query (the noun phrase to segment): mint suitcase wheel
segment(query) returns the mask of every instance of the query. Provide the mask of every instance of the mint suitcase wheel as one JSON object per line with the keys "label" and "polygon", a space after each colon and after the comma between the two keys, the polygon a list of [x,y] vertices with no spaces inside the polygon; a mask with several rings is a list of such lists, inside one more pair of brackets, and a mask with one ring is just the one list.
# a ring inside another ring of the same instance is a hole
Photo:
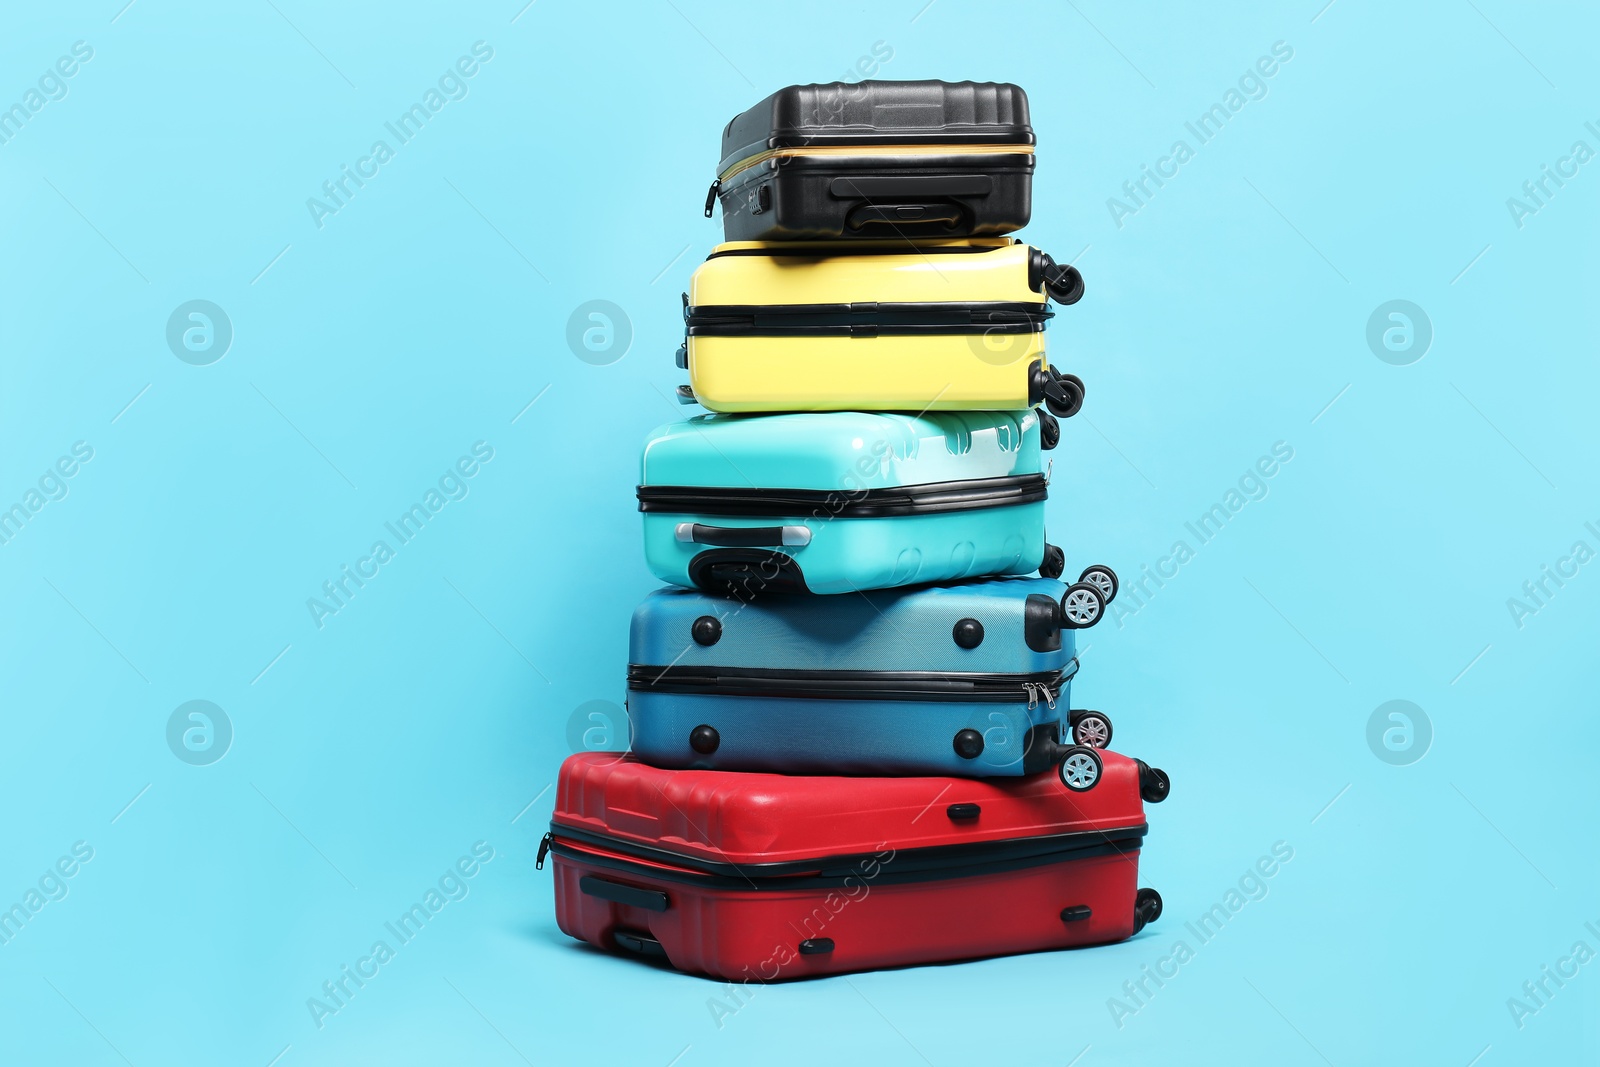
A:
{"label": "mint suitcase wheel", "polygon": [[1040,446],[1042,450],[1053,450],[1059,444],[1060,436],[1060,425],[1058,420],[1047,411],[1040,409],[1036,411],[1040,432]]}
{"label": "mint suitcase wheel", "polygon": [[1072,712],[1069,721],[1072,739],[1077,744],[1085,747],[1104,749],[1108,747],[1112,736],[1112,726],[1109,717],[1098,711]]}
{"label": "mint suitcase wheel", "polygon": [[1098,783],[1103,772],[1103,764],[1100,756],[1094,749],[1079,745],[1075,745],[1066,749],[1058,766],[1058,773],[1064,785],[1073,792],[1085,792],[1091,789]]}
{"label": "mint suitcase wheel", "polygon": [[1089,583],[1099,588],[1107,605],[1115,599],[1119,586],[1118,580],[1114,571],[1107,566],[1096,564],[1086,568],[1081,574],[1078,581]]}
{"label": "mint suitcase wheel", "polygon": [[1053,579],[1059,578],[1065,570],[1065,553],[1060,547],[1046,543],[1043,559],[1039,566],[1038,571],[1041,577]]}

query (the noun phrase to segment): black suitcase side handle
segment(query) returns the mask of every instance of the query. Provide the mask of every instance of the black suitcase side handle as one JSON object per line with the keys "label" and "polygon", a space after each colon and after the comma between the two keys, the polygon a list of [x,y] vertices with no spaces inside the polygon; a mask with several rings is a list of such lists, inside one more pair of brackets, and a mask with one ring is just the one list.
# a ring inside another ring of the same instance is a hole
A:
{"label": "black suitcase side handle", "polygon": [[584,894],[612,902],[656,912],[665,912],[669,906],[669,899],[666,893],[614,882],[591,875],[585,875],[580,880],[579,887]]}
{"label": "black suitcase side handle", "polygon": [[952,229],[961,224],[967,215],[956,202],[911,202],[897,201],[890,203],[866,202],[847,216],[846,227],[851,231],[859,231],[875,225],[910,225],[927,226],[940,225]]}

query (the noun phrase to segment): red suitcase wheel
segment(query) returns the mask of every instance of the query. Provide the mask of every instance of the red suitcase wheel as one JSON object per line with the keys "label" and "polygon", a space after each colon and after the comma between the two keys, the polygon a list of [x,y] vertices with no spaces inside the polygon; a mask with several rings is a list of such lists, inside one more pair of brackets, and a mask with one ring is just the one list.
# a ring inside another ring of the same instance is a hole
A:
{"label": "red suitcase wheel", "polygon": [[1143,761],[1135,759],[1139,772],[1140,796],[1146,803],[1159,803],[1165,800],[1170,793],[1170,779],[1166,772],[1158,768],[1153,768]]}
{"label": "red suitcase wheel", "polygon": [[1145,925],[1158,919],[1162,913],[1163,903],[1160,893],[1150,888],[1140,888],[1136,895],[1134,910],[1134,934],[1140,932]]}

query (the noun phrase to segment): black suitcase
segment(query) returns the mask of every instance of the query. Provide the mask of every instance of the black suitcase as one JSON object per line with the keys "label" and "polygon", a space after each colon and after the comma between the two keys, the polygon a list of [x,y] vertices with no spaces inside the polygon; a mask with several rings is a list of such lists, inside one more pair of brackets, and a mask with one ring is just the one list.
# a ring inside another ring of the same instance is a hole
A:
{"label": "black suitcase", "polygon": [[707,218],[720,197],[727,241],[853,238],[1000,236],[1025,226],[1030,217],[1034,143],[1025,91],[1013,84],[926,80],[815,84],[786,87],[734,118],[723,131],[721,164],[705,203]]}

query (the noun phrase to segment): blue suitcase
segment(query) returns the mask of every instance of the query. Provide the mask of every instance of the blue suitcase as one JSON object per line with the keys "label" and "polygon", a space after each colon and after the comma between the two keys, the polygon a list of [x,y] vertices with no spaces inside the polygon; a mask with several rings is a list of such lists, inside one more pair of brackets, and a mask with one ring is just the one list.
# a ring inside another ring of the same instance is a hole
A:
{"label": "blue suitcase", "polygon": [[1066,712],[1076,662],[1073,624],[1061,602],[1077,587],[1042,578],[999,578],[946,586],[885,590],[845,597],[767,596],[746,603],[690,590],[662,589],[647,597],[632,616],[628,683],[633,753],[653,766],[813,774],[1007,776],[1035,773],[1056,764],[1069,788],[1087,789],[1099,778],[1101,764],[1095,750],[1110,741],[1111,721],[1098,711]]}
{"label": "blue suitcase", "polygon": [[942,412],[920,415],[850,412],[702,416],[658,428],[645,443],[638,491],[648,566],[664,582],[742,597],[762,591],[832,593],[1039,571],[1050,578],[1061,575],[1065,556],[1045,541],[1044,510],[1048,482],[1041,468],[1041,447],[1054,446],[1057,431],[1050,416],[1026,410],[1017,412]]}

